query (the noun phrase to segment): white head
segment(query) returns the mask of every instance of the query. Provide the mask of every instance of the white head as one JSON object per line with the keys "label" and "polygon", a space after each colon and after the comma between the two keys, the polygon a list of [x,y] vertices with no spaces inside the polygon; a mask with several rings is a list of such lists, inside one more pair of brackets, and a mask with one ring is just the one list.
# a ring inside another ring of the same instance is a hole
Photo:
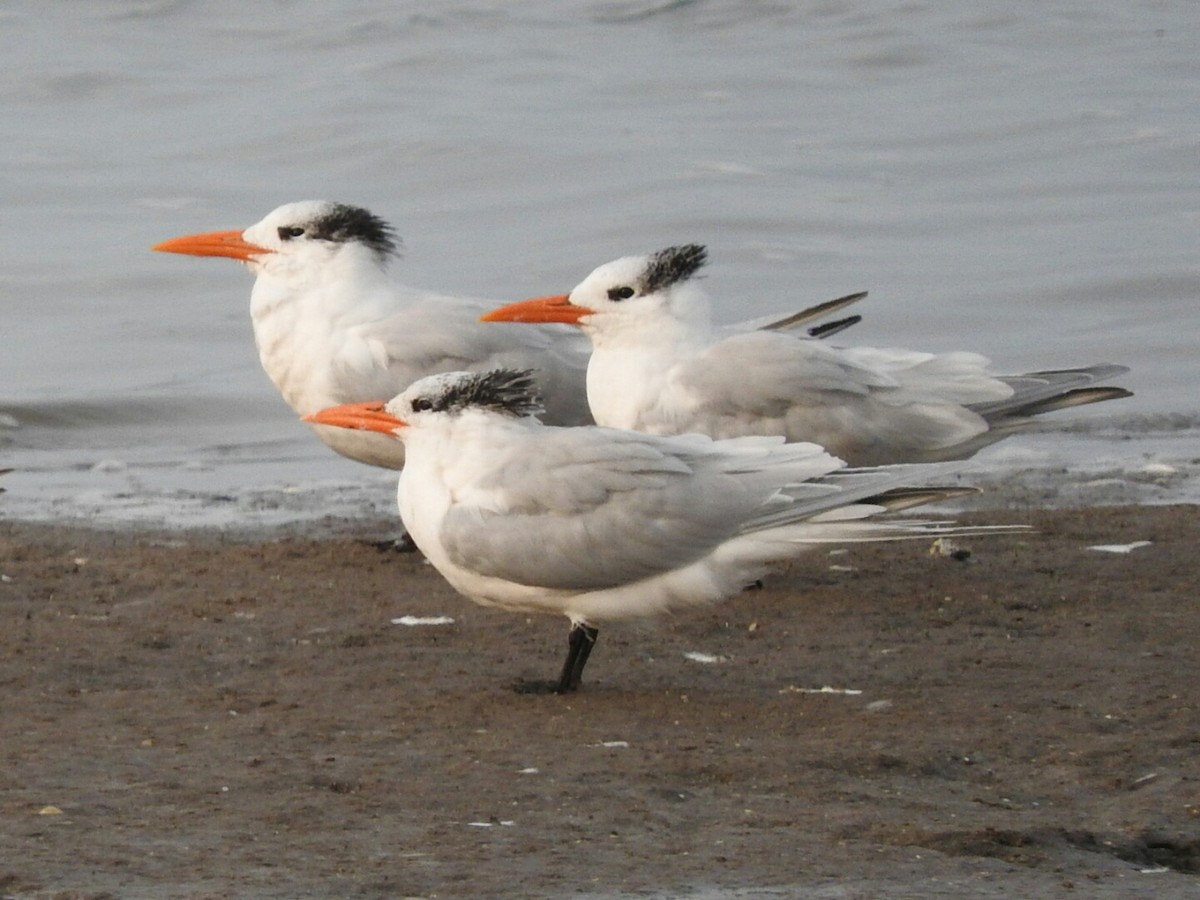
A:
{"label": "white head", "polygon": [[498,369],[485,372],[453,372],[436,374],[419,379],[390,401],[348,404],[323,410],[305,417],[305,422],[384,433],[403,438],[405,430],[441,419],[454,418],[472,412],[482,412],[509,418],[525,418],[539,414],[542,407],[532,370]]}
{"label": "white head", "polygon": [[706,261],[706,250],[702,245],[689,244],[670,247],[649,255],[624,257],[598,267],[567,295],[557,295],[515,303],[490,312],[483,318],[488,321],[563,322],[578,325],[593,337],[625,329],[647,330],[675,325],[707,328],[709,318],[707,302],[703,294],[694,284],[693,277]]}
{"label": "white head", "polygon": [[301,201],[280,206],[257,223],[242,231],[223,231],[184,236],[156,245],[155,250],[201,256],[220,256],[244,261],[255,274],[269,274],[281,277],[318,272],[331,267],[369,263],[382,268],[398,251],[398,242],[390,225],[364,208],[328,201]]}

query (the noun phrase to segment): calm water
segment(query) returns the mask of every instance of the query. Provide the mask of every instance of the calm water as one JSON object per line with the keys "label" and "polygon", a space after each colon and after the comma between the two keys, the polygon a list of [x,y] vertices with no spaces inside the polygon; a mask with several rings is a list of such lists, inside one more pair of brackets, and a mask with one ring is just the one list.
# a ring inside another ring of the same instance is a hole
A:
{"label": "calm water", "polygon": [[1104,361],[1128,363],[1137,398],[1080,413],[1073,431],[1006,442],[974,469],[1054,472],[1082,487],[1068,500],[1195,499],[1200,333],[1200,22],[1194,2],[1055,1],[1021,12],[974,13],[959,5],[900,2],[685,2],[208,3],[125,2],[9,4],[0,13],[0,122],[4,122],[3,239],[0,243],[0,466],[12,466],[2,504],[7,515],[181,522],[276,521],[388,508],[391,478],[338,458],[306,434],[258,368],[246,309],[251,278],[235,263],[152,254],[150,244],[184,232],[248,226],[282,201],[321,197],[363,204],[396,223],[407,248],[396,275],[417,285],[508,300],[569,288],[601,261],[689,240],[711,247],[710,292],[730,321],[869,288],[855,342],[985,351],[1002,371]]}

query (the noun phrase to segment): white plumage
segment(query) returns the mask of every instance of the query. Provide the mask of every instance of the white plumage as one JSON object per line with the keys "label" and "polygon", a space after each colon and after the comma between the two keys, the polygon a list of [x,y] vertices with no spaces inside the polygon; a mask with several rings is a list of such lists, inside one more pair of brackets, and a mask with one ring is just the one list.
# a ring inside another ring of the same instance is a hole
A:
{"label": "white plumage", "polygon": [[509,304],[484,316],[490,322],[576,323],[592,341],[587,377],[588,402],[597,424],[661,434],[699,432],[720,438],[742,435],[780,435],[791,441],[812,441],[856,466],[962,458],[1026,423],[1031,414],[1129,395],[1124,389],[1094,386],[1095,381],[1127,370],[1110,365],[1009,376],[991,374],[985,357],[968,351],[936,354],[907,350],[864,347],[845,348],[776,330],[730,332],[712,327],[707,298],[691,278],[705,262],[705,248],[687,244],[647,256],[626,257],[598,267],[569,294]]}
{"label": "white plumage", "polygon": [[904,480],[928,478],[937,467],[841,471],[845,464],[816,445],[760,436],[717,441],[698,435],[663,437],[599,427],[561,428],[543,425],[529,415],[536,409],[530,373],[504,370],[485,374],[455,373],[423,378],[389,403],[355,404],[317,413],[309,421],[384,434],[407,445],[407,461],[397,489],[400,512],[411,539],[456,589],[474,601],[512,611],[561,614],[572,620],[572,652],[556,687],[561,691],[576,687],[598,623],[720,601],[761,577],[770,566],[815,543],[889,539],[944,533],[942,523],[868,520],[886,510],[963,492],[959,488],[888,493]]}
{"label": "white plumage", "polygon": [[[305,201],[283,205],[246,230],[187,235],[158,245],[154,249],[191,255],[228,257],[243,261],[256,277],[249,306],[261,364],[290,407],[302,416],[336,404],[394,396],[423,375],[450,370],[484,371],[504,366],[535,369],[549,420],[563,425],[590,422],[584,387],[588,343],[571,329],[553,325],[532,330],[510,325],[500,330],[479,322],[480,314],[494,304],[482,300],[442,295],[401,285],[389,278],[388,265],[398,250],[392,227],[363,208],[323,201]],[[374,434],[315,426],[318,436],[338,453],[369,464],[400,469],[404,460],[403,444]]]}
{"label": "white plumage", "polygon": [[[188,235],[161,243],[153,249],[189,255],[226,257],[242,261],[256,277],[249,310],[262,366],[287,403],[301,416],[334,405],[394,396],[421,376],[446,371],[485,371],[500,367],[534,369],[549,422],[563,425],[591,423],[584,382],[590,347],[576,329],[552,324],[536,328],[486,325],[479,318],[494,302],[439,294],[396,283],[387,270],[398,250],[392,226],[363,208],[321,200],[284,204],[247,229]],[[400,469],[404,459],[404,445],[373,434],[317,426],[313,429],[324,442],[343,455],[371,465]],[[792,329],[839,310],[863,295],[851,295],[782,318],[774,317],[744,324],[741,328]],[[858,320],[854,317],[809,329],[826,336]]]}

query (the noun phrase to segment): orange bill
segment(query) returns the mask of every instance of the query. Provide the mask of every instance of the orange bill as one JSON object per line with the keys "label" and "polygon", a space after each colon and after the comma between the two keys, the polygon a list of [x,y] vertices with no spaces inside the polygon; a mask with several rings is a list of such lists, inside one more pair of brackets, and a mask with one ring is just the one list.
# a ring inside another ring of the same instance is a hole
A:
{"label": "orange bill", "polygon": [[357,430],[372,431],[387,434],[394,434],[399,429],[407,427],[408,423],[386,412],[384,403],[380,401],[347,404],[328,408],[303,417],[303,421],[311,423]]}
{"label": "orange bill", "polygon": [[245,241],[241,231],[224,231],[182,236],[155,245],[152,250],[196,256],[224,257],[247,261],[257,256],[273,252],[272,250]]}
{"label": "orange bill", "polygon": [[481,321],[490,322],[556,323],[579,324],[581,318],[591,315],[594,311],[589,308],[570,304],[568,295],[557,295],[526,300],[507,305],[491,311],[481,317]]}

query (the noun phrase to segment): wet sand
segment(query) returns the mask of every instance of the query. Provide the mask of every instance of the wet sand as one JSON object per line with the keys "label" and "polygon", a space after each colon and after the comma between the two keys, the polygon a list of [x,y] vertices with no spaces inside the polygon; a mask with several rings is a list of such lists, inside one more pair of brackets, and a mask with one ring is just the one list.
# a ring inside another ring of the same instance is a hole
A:
{"label": "wet sand", "polygon": [[[968,560],[931,556],[924,542],[813,552],[764,585],[714,609],[603,629],[580,694],[564,697],[515,694],[514,680],[555,676],[565,648],[566,622],[490,612],[456,596],[422,559],[373,546],[387,524],[348,525],[334,537],[109,531],[0,522],[1,743],[0,896],[15,898],[168,898],[688,896],[703,897],[1187,897],[1200,895],[1199,507],[973,512],[963,520],[1031,523],[1035,534],[970,539]],[[453,624],[406,626],[391,623],[400,616],[453,617]],[[1151,541],[1128,554],[1091,551],[1088,546]]]}

